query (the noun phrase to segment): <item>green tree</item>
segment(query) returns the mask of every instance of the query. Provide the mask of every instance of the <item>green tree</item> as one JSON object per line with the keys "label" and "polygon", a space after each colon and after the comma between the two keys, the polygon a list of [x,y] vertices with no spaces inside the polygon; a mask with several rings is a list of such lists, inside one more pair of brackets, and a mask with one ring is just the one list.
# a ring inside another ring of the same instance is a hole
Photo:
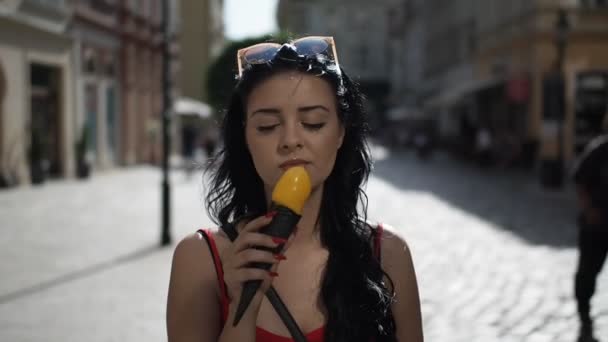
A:
{"label": "green tree", "polygon": [[286,33],[280,33],[275,35],[268,35],[229,42],[222,51],[209,65],[206,72],[206,81],[207,97],[209,104],[213,107],[218,119],[221,112],[228,104],[232,90],[236,84],[237,67],[236,56],[238,50],[255,44],[270,41],[279,43],[283,43],[289,41],[290,36]]}

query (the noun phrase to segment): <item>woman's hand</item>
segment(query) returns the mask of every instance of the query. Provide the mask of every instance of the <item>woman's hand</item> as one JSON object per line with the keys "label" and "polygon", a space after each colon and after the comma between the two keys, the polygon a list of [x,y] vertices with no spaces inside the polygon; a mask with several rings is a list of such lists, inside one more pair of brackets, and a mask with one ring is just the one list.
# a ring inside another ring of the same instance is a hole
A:
{"label": "woman's hand", "polygon": [[[285,258],[282,254],[275,255],[270,252],[254,248],[252,247],[262,247],[275,248],[286,241],[259,232],[260,229],[268,225],[271,221],[274,215],[271,213],[268,215],[256,218],[245,224],[238,236],[231,245],[222,252],[222,256],[224,273],[224,280],[226,284],[229,297],[231,300],[229,318],[233,315],[241,295],[244,282],[251,280],[262,280],[262,285],[256,294],[245,314],[243,321],[247,317],[251,317],[254,324],[257,318],[257,314],[264,294],[269,288],[276,273],[279,262]],[[269,271],[249,266],[254,262],[261,262],[273,265]],[[232,318],[228,320],[231,322]]]}

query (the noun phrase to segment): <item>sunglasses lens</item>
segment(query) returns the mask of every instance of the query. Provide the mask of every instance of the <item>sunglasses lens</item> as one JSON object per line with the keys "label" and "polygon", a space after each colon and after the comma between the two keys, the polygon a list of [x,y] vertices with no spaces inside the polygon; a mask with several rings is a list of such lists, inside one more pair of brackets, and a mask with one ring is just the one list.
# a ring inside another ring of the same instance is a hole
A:
{"label": "sunglasses lens", "polygon": [[328,42],[321,38],[312,38],[308,39],[297,40],[294,44],[296,46],[298,54],[301,55],[310,56],[318,54],[323,54],[327,52],[329,47]]}
{"label": "sunglasses lens", "polygon": [[259,44],[252,47],[248,49],[244,52],[243,57],[246,62],[250,64],[258,64],[267,62],[273,58],[277,52],[280,45],[276,44],[266,43],[268,44]]}

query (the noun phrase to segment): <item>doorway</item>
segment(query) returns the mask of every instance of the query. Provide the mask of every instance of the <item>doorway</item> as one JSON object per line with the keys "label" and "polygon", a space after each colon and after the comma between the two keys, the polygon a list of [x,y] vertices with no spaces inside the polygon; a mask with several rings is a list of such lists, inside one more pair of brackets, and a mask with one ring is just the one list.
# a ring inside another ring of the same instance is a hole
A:
{"label": "doorway", "polygon": [[39,183],[47,177],[59,177],[63,174],[61,150],[61,136],[60,93],[60,68],[39,64],[30,64],[30,73],[31,142],[29,152],[30,169],[33,183]]}

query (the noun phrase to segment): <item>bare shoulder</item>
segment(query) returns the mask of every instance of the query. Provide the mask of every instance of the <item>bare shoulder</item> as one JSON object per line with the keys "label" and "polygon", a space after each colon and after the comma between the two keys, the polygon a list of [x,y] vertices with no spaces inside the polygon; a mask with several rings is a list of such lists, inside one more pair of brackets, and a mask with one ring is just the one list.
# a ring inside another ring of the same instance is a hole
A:
{"label": "bare shoulder", "polygon": [[382,267],[392,281],[396,291],[399,292],[400,284],[407,283],[416,283],[416,274],[409,245],[403,233],[394,227],[383,223],[381,228],[383,229],[381,243],[381,257]]}
{"label": "bare shoulder", "polygon": [[195,232],[183,238],[175,247],[173,255],[172,270],[179,273],[185,272],[193,276],[192,280],[197,279],[201,280],[207,275],[212,273],[204,271],[209,268],[203,267],[213,259],[206,242],[201,234],[197,232]]}
{"label": "bare shoulder", "polygon": [[397,336],[399,341],[423,341],[422,324],[419,293],[416,274],[410,248],[402,232],[389,225],[382,224],[383,229],[382,248],[382,267],[391,279],[395,296],[395,300],[392,306],[393,315],[395,319]]}
{"label": "bare shoulder", "polygon": [[[198,264],[199,266],[207,260],[207,259],[212,261],[212,256],[208,246],[208,244],[201,232],[195,232],[184,237],[177,245],[174,251],[173,259],[175,265],[175,262],[190,264]],[[220,251],[227,240],[225,233],[218,228],[206,230],[210,234],[218,249]]]}
{"label": "bare shoulder", "polygon": [[391,264],[395,262],[398,263],[400,258],[406,257],[411,259],[410,249],[408,243],[404,234],[394,227],[385,223],[382,223],[382,228],[383,230],[381,243],[383,264]]}
{"label": "bare shoulder", "polygon": [[187,236],[178,243],[174,250],[167,299],[167,330],[170,341],[183,341],[187,340],[212,341],[219,333],[220,308],[218,302],[219,288],[212,254],[203,236],[197,232]]}

